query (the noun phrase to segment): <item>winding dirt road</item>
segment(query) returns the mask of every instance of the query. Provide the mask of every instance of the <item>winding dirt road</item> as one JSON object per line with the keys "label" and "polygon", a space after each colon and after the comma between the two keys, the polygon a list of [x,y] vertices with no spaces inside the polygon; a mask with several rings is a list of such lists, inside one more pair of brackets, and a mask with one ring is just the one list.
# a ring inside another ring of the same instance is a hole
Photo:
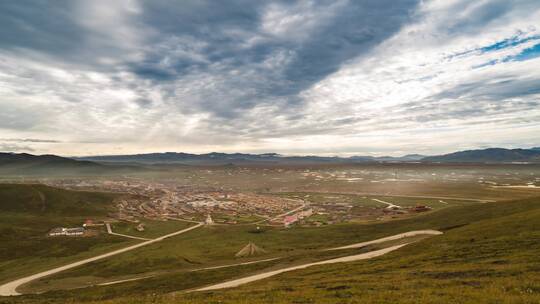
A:
{"label": "winding dirt road", "polygon": [[399,234],[391,236],[370,241],[363,242],[334,248],[326,249],[327,250],[338,250],[358,248],[364,247],[369,245],[381,243],[389,241],[396,240],[403,238],[416,236],[421,235],[439,235],[444,233],[436,230],[418,230],[416,231],[412,231]]}
{"label": "winding dirt road", "polygon": [[[295,266],[285,268],[262,273],[213,285],[193,290],[191,291],[204,291],[236,287],[251,282],[260,280],[286,272],[307,268],[313,266],[320,265],[355,261],[377,257],[398,249],[411,243],[406,243],[393,246],[382,249],[360,254],[337,258]],[[204,223],[198,223],[197,225],[147,241],[124,248],[59,267],[23,278],[4,284],[0,286],[0,296],[13,296],[20,295],[16,289],[22,285],[32,281],[38,279],[95,261],[132,250],[158,242],[164,239],[190,231],[204,225]],[[378,239],[334,248],[326,249],[327,250],[338,250],[358,248],[374,244],[420,235],[439,235],[443,233],[435,230],[417,230]],[[212,269],[244,265],[274,260],[270,259],[240,263],[236,264],[210,267],[194,270],[195,271],[208,269]],[[110,285],[118,283],[141,279],[143,278],[134,278],[130,279],[100,284],[103,285]]]}
{"label": "winding dirt road", "polygon": [[22,285],[32,281],[38,279],[86,264],[102,259],[139,248],[145,246],[164,240],[164,239],[182,234],[197,228],[203,225],[203,223],[199,223],[191,227],[150,240],[127,247],[103,254],[59,267],[46,271],[12,281],[4,284],[0,286],[0,296],[12,296],[21,295],[15,290]]}
{"label": "winding dirt road", "polygon": [[110,223],[106,223],[106,227],[108,234],[124,237],[129,238],[141,240],[147,241],[151,240],[151,239],[134,236],[133,236],[122,234],[117,233],[113,232],[111,227]]}
{"label": "winding dirt road", "polygon": [[408,244],[401,244],[399,245],[393,246],[379,250],[373,251],[366,253],[355,255],[338,258],[296,266],[281,269],[250,276],[243,278],[230,281],[197,289],[194,291],[205,291],[228,288],[236,287],[244,284],[274,276],[282,273],[300,269],[304,269],[312,266],[336,263],[357,261],[358,260],[367,259],[383,255],[390,252],[398,249]]}
{"label": "winding dirt road", "polygon": [[377,199],[373,199],[371,200],[376,201],[383,204],[387,205],[386,209],[391,208],[397,208],[401,209],[403,207],[381,200]]}
{"label": "winding dirt road", "polygon": [[[282,273],[310,267],[320,265],[355,261],[377,257],[398,249],[411,243],[406,243],[393,246],[382,249],[360,254],[337,258],[316,262],[300,265],[285,268],[258,274],[213,285],[193,290],[191,291],[205,291],[236,287],[248,283],[271,277]],[[421,230],[417,231],[412,231],[391,236],[375,240],[335,248],[327,249],[325,250],[338,250],[365,247],[363,246],[380,243],[388,241],[397,240],[402,238],[420,235],[439,235],[443,233],[435,230]]]}

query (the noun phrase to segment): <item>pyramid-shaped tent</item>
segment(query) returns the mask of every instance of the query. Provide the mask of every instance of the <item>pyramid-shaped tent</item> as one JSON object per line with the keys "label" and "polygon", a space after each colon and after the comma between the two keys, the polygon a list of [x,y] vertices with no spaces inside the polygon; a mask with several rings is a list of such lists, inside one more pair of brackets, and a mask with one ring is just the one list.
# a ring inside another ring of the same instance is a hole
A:
{"label": "pyramid-shaped tent", "polygon": [[235,257],[244,257],[253,256],[261,254],[266,253],[266,251],[260,248],[251,242],[249,243],[237,253],[236,253]]}

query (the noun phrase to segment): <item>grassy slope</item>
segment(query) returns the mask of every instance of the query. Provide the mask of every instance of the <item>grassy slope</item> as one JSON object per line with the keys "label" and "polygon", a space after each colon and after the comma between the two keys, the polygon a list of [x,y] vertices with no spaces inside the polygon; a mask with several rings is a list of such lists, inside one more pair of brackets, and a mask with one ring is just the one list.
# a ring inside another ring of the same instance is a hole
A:
{"label": "grassy slope", "polygon": [[305,228],[283,229],[266,228],[264,233],[253,233],[254,226],[223,226],[205,227],[175,238],[164,240],[158,244],[139,249],[135,252],[130,252],[69,271],[60,276],[68,276],[93,275],[107,278],[112,278],[119,275],[139,274],[147,272],[186,269],[198,267],[202,265],[238,262],[234,257],[235,253],[249,242],[253,242],[269,252],[267,257],[300,254],[310,250],[348,244],[355,242],[368,240],[410,230],[426,228],[440,228],[456,225],[454,221],[447,218],[446,213],[434,216],[424,217],[422,222],[412,219],[372,225],[348,224],[332,225],[319,228]]}
{"label": "grassy slope", "polygon": [[291,303],[291,298],[296,303],[538,303],[540,299],[540,228],[540,199],[534,199],[525,201],[501,203],[470,207],[453,215],[461,222],[472,221],[467,225],[446,231],[445,235],[429,239],[374,260],[318,267],[291,273],[228,291],[176,296],[162,298],[161,302],[191,303],[210,303],[219,301],[223,303]]}
{"label": "grassy slope", "polygon": [[[315,239],[323,239],[332,244],[343,244],[345,239],[370,239],[394,233],[421,228],[435,228],[446,230],[445,235],[432,238],[377,259],[349,264],[323,266],[287,274],[232,290],[172,296],[159,294],[165,291],[186,288],[179,280],[204,283],[217,282],[229,277],[234,277],[260,270],[269,265],[253,265],[223,270],[209,271],[187,276],[167,275],[151,279],[114,286],[79,290],[75,292],[53,292],[39,296],[27,296],[17,299],[17,302],[34,302],[76,299],[71,301],[124,297],[106,303],[147,303],[150,299],[141,295],[152,290],[156,292],[155,300],[159,303],[218,303],[291,303],[291,298],[300,303],[417,303],[419,298],[428,303],[450,302],[454,303],[493,302],[506,297],[508,303],[522,302],[526,303],[538,298],[540,290],[539,281],[540,261],[538,257],[540,232],[540,199],[529,199],[519,201],[452,207],[414,219],[371,225],[339,225],[329,230],[296,229],[277,232],[294,234],[296,240],[305,240],[299,247],[307,248],[315,245]],[[277,234],[271,238],[277,245],[281,239],[290,237]],[[188,241],[194,242],[199,236],[195,233],[186,235]],[[338,233],[348,231],[348,236]],[[198,230],[202,234],[208,230]]]}
{"label": "grassy slope", "polygon": [[0,184],[0,243],[0,282],[48,268],[52,265],[58,265],[77,257],[86,256],[127,244],[124,239],[105,235],[89,238],[47,238],[45,233],[52,228],[59,226],[78,226],[88,217],[104,217],[112,206],[111,202],[116,195],[105,193],[68,191],[41,185],[26,185]]}
{"label": "grassy slope", "polygon": [[34,215],[82,216],[91,215],[104,215],[111,210],[111,201],[116,196],[115,194],[94,192],[71,191],[40,185],[18,184],[0,184],[0,211],[5,212],[15,212]]}
{"label": "grassy slope", "polygon": [[140,223],[145,225],[144,231],[139,231],[135,228],[139,225],[135,223],[123,222],[118,222],[111,225],[114,232],[128,235],[146,238],[154,238],[174,232],[188,227],[193,225],[193,223],[171,220],[164,221],[147,219],[148,218],[140,218]]}

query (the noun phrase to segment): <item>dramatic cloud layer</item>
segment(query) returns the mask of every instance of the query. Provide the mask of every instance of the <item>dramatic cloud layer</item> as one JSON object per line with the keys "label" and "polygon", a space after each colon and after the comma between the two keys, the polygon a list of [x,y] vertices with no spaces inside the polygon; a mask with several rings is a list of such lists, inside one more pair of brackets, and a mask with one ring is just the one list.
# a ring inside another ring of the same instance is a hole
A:
{"label": "dramatic cloud layer", "polygon": [[276,1],[189,1],[21,0],[0,2],[0,150],[76,155],[168,151],[207,152],[214,150],[225,151],[333,154],[368,154],[439,153],[463,148],[532,146],[540,144],[540,4],[537,0],[491,1],[440,0]]}

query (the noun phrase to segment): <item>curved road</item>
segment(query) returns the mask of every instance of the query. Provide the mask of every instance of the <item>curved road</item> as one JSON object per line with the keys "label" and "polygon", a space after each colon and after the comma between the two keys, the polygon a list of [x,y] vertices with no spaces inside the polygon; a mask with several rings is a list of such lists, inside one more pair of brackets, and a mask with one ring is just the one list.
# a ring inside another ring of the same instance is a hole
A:
{"label": "curved road", "polygon": [[124,237],[129,238],[135,239],[142,240],[146,241],[151,240],[151,239],[134,236],[133,236],[122,234],[117,233],[113,232],[111,227],[110,223],[105,223],[108,234]]}
{"label": "curved road", "polygon": [[[338,193],[325,191],[308,190],[306,193],[333,194],[339,194],[360,195],[367,196],[390,197],[399,197],[416,198],[439,199],[455,200],[474,201],[482,203],[495,202],[497,200],[492,200],[473,198],[452,197],[438,196],[412,195],[404,195],[384,193],[364,192],[342,192]],[[271,194],[282,193],[278,191],[269,193]]]}
{"label": "curved road", "polygon": [[272,271],[250,276],[243,278],[230,281],[197,289],[194,291],[205,291],[228,288],[236,287],[244,284],[263,279],[283,273],[295,270],[307,268],[312,266],[319,265],[354,261],[376,257],[398,249],[408,244],[401,244],[399,245],[393,246],[379,250],[361,254],[349,256],[328,260],[295,266]]}
{"label": "curved road", "polygon": [[[236,287],[248,283],[260,280],[286,272],[307,268],[312,266],[336,263],[357,261],[377,257],[398,249],[411,243],[407,243],[389,247],[382,249],[360,254],[348,256],[300,265],[262,273],[213,285],[193,290],[191,291],[205,291]],[[435,230],[420,230],[418,231],[412,231],[367,242],[359,243],[346,246],[329,249],[326,250],[338,250],[363,247],[372,244],[380,243],[388,241],[400,239],[406,237],[410,237],[418,235],[438,235],[443,233]]]}
{"label": "curved road", "polygon": [[[264,262],[271,261],[279,259],[279,257],[277,258],[273,258],[261,260],[232,264],[223,265],[219,266],[208,267],[189,270],[189,272],[194,272],[206,270],[210,270],[224,268],[246,265],[247,265]],[[128,279],[113,281],[103,283],[95,284],[99,286],[104,286],[117,284],[121,283],[128,282],[145,279],[148,278],[156,276],[154,275],[148,275],[150,276],[145,276],[132,278]]]}
{"label": "curved road", "polygon": [[161,241],[164,239],[178,235],[195,229],[203,225],[203,223],[199,223],[196,225],[185,229],[150,240],[117,250],[69,264],[23,278],[4,284],[0,286],[0,296],[10,296],[21,295],[15,290],[20,286],[31,281],[64,271],[76,267],[92,262],[105,258],[129,251],[145,246]]}
{"label": "curved road", "polygon": [[363,247],[374,244],[381,243],[389,241],[396,240],[407,237],[411,237],[419,235],[439,235],[444,233],[436,230],[418,230],[416,231],[412,231],[399,234],[391,236],[370,241],[358,243],[350,245],[339,247],[327,249],[325,250],[338,250],[358,248]]}
{"label": "curved road", "polygon": [[373,199],[371,200],[376,201],[383,204],[387,205],[386,209],[387,208],[395,208],[393,207],[401,209],[402,207],[398,205],[381,200],[377,199]]}
{"label": "curved road", "polygon": [[[204,223],[198,223],[197,225],[154,239],[114,251],[59,267],[13,281],[0,286],[0,296],[12,296],[21,295],[15,290],[22,285],[37,279],[41,278],[95,261],[132,250],[161,241],[161,240],[187,232],[204,225]],[[203,291],[235,287],[251,282],[263,279],[283,273],[295,270],[307,268],[312,266],[344,262],[349,262],[377,257],[398,249],[408,244],[406,243],[382,249],[360,254],[294,266],[258,274],[205,287],[193,290],[196,291]],[[391,236],[370,241],[339,247],[328,249],[325,250],[337,250],[358,248],[373,244],[381,243],[398,239],[420,235],[438,235],[443,233],[435,230],[420,230],[418,231],[412,231]],[[241,265],[273,260],[272,258],[265,260],[255,261],[236,264]],[[226,266],[209,267],[204,269],[209,269],[234,266],[237,265],[224,265]],[[141,278],[134,278],[136,279],[124,280],[125,281],[136,280]],[[108,283],[111,284],[123,282],[123,281]]]}

